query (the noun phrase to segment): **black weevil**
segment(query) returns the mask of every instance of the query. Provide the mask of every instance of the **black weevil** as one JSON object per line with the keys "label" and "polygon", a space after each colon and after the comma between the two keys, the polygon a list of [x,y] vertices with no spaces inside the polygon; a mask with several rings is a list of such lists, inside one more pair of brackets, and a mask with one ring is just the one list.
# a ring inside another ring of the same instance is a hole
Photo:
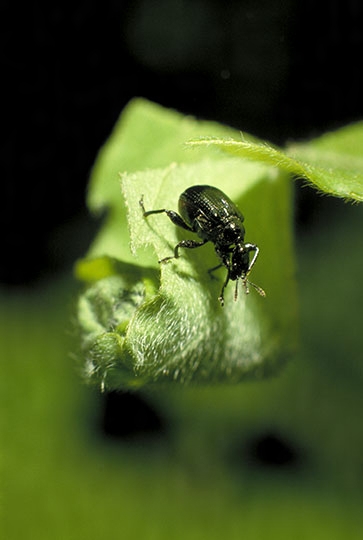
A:
{"label": "black weevil", "polygon": [[[206,185],[196,185],[185,190],[179,197],[179,214],[171,210],[164,209],[145,211],[143,196],[139,202],[143,212],[143,216],[147,217],[152,214],[165,213],[174,224],[198,235],[201,241],[187,240],[180,241],[174,248],[174,255],[160,259],[160,264],[179,257],[179,248],[198,248],[209,241],[213,243],[217,255],[222,262],[208,271],[210,273],[223,266],[227,267],[227,275],[218,299],[223,307],[224,303],[224,290],[230,280],[236,281],[234,298],[236,301],[238,294],[238,280],[241,279],[246,293],[249,293],[248,284],[252,285],[262,297],[266,295],[263,289],[251,282],[247,278],[258,256],[259,250],[257,245],[249,243],[244,243],[245,230],[243,225],[244,217],[233,202],[220,189]],[[254,253],[250,261],[250,252]]]}

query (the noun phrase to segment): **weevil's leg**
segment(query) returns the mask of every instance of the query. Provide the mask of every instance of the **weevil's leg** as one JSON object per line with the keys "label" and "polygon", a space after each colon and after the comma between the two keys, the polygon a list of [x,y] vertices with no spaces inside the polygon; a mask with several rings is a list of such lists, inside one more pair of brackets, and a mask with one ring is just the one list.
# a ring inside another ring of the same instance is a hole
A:
{"label": "weevil's leg", "polygon": [[249,289],[248,285],[250,282],[248,281],[246,275],[243,279],[242,277],[242,283],[245,290],[245,294],[249,294]]}
{"label": "weevil's leg", "polygon": [[217,279],[212,275],[212,271],[213,272],[218,269],[224,266],[223,263],[220,263],[220,264],[212,268],[208,269],[208,273],[211,279]]}
{"label": "weevil's leg", "polygon": [[249,265],[248,269],[246,273],[246,277],[247,277],[255,263],[259,253],[259,249],[257,245],[253,244],[247,243],[244,247],[248,252],[253,251],[255,252],[251,261]]}
{"label": "weevil's leg", "polygon": [[204,245],[207,241],[207,240],[200,241],[200,242],[192,240],[182,240],[175,246],[174,251],[174,256],[170,256],[163,259],[158,262],[160,263],[164,263],[170,260],[179,258],[179,248],[185,248],[192,249],[200,247]]}
{"label": "weevil's leg", "polygon": [[146,211],[144,205],[143,201],[143,197],[140,198],[139,204],[143,212],[143,215],[146,219],[149,215],[153,214],[166,213],[170,220],[176,225],[185,229],[189,231],[193,231],[192,230],[184,221],[179,214],[171,210],[163,209],[154,210]]}
{"label": "weevil's leg", "polygon": [[218,299],[219,300],[222,307],[224,306],[224,291],[229,281],[230,277],[230,272],[228,268],[227,276],[223,285],[219,296]]}
{"label": "weevil's leg", "polygon": [[238,295],[238,281],[240,280],[236,279],[236,282],[234,296],[234,301],[237,301]]}

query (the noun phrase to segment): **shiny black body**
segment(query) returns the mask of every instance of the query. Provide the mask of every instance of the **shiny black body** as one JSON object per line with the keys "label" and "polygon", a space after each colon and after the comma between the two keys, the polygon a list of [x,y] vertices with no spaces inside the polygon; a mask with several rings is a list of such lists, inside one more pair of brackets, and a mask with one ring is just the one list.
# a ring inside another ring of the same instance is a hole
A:
{"label": "shiny black body", "polygon": [[[174,224],[197,234],[202,241],[183,240],[176,245],[174,251],[174,256],[165,258],[158,262],[166,262],[179,256],[179,248],[197,248],[209,241],[213,243],[221,263],[208,271],[211,272],[223,266],[227,267],[227,275],[220,294],[219,299],[222,306],[224,302],[224,289],[230,280],[236,280],[235,299],[237,298],[237,288],[238,280],[241,279],[248,294],[247,277],[258,256],[259,250],[256,244],[244,243],[245,230],[243,225],[244,217],[233,202],[221,191],[214,187],[206,185],[197,185],[189,188],[180,195],[179,202],[179,211],[180,215],[173,211],[164,209],[145,211],[142,198],[140,202],[145,218],[152,214],[165,212]],[[265,296],[264,290],[251,283],[261,295]],[[250,252],[255,253],[250,261]]]}

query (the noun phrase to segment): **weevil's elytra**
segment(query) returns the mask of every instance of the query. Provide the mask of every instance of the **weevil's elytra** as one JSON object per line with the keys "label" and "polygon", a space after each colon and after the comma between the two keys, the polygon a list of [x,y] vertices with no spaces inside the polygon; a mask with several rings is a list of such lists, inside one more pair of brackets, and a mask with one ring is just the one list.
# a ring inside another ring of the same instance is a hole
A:
{"label": "weevil's elytra", "polygon": [[[237,300],[238,292],[238,280],[242,281],[246,294],[249,292],[248,285],[252,285],[261,296],[265,296],[264,290],[247,279],[259,253],[258,245],[244,242],[245,230],[243,225],[244,217],[234,203],[220,189],[206,185],[197,185],[189,188],[180,195],[178,207],[179,214],[171,210],[163,209],[146,211],[142,197],[139,202],[145,218],[152,214],[165,213],[174,224],[187,230],[196,233],[201,240],[182,240],[175,247],[173,256],[166,257],[158,262],[163,263],[179,257],[179,248],[198,248],[209,241],[213,243],[217,255],[220,260],[219,264],[209,270],[210,274],[215,270],[223,266],[227,268],[227,275],[218,298],[222,306],[224,305],[224,291],[229,281],[236,281],[234,299]],[[250,253],[254,253],[251,260]]]}

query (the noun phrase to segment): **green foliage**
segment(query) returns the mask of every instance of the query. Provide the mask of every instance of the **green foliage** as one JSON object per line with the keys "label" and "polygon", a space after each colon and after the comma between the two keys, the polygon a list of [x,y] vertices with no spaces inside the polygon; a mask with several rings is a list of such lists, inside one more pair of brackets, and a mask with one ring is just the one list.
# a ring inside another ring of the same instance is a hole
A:
{"label": "green foliage", "polygon": [[[100,426],[106,403],[98,391],[81,384],[70,353],[74,346],[68,331],[69,306],[75,293],[71,278],[20,290],[0,291],[1,425],[1,536],[9,540],[25,538],[70,540],[82,538],[173,539],[262,539],[360,540],[363,526],[362,502],[363,400],[361,309],[363,301],[361,231],[363,206],[333,205],[328,198],[319,200],[319,220],[297,240],[302,346],[281,376],[242,385],[220,385],[209,388],[166,385],[137,392],[164,420],[164,429],[156,434],[137,433],[133,438],[106,438]],[[77,263],[77,274],[88,286],[80,302],[86,304],[83,337],[93,341],[111,318],[122,340],[131,315],[118,316],[119,297],[129,310],[142,298],[149,299],[158,294],[159,278],[156,253],[139,252],[137,238],[132,241],[139,257],[124,249],[131,262],[126,264],[120,256],[103,256],[101,237],[107,238],[103,229],[93,247],[94,256]],[[298,457],[290,466],[268,463],[251,452],[251,444],[272,433],[278,435]],[[172,248],[162,239],[174,229],[165,216],[153,216],[155,224],[133,222],[137,233],[161,237],[162,250]],[[263,215],[256,211],[246,213],[247,236],[254,238]],[[265,283],[265,264],[258,261],[256,280],[268,289],[269,298],[257,300],[267,307],[273,283]],[[115,370],[111,377],[135,377],[133,357]],[[116,225],[115,250],[128,246],[129,234],[121,233]],[[145,203],[156,205],[161,195],[145,191]],[[322,220],[321,205],[334,213],[334,219]],[[115,171],[115,204],[119,204],[119,184]],[[341,274],[341,249],[347,254]],[[280,228],[279,235],[291,235],[291,231]],[[124,415],[129,420],[135,410],[127,410]],[[99,198],[97,207],[109,206]],[[108,356],[99,356],[100,363],[106,361]],[[112,335],[108,345],[112,354]],[[125,287],[125,297],[118,296]]]}
{"label": "green foliage", "polygon": [[[363,123],[358,123],[307,143],[291,145],[284,151],[248,136],[241,136],[232,130],[214,123],[200,122],[142,100],[135,100],[126,108],[109,139],[101,150],[93,169],[88,199],[89,207],[96,212],[107,210],[107,217],[86,258],[77,265],[77,276],[88,283],[88,289],[79,300],[79,319],[86,378],[107,388],[136,387],[150,382],[177,381],[186,383],[236,382],[251,377],[262,377],[276,371],[295,350],[297,330],[297,302],[294,278],[295,266],[293,253],[291,176],[302,177],[321,191],[354,201],[363,200],[363,159],[360,151],[363,141]],[[234,200],[245,215],[246,241],[256,243],[261,251],[251,279],[266,290],[267,299],[260,298],[253,291],[248,297],[240,291],[238,301],[234,303],[232,285],[225,292],[226,303],[223,310],[217,301],[224,274],[221,270],[217,280],[210,280],[206,271],[217,264],[213,246],[207,245],[191,253],[184,249],[179,260],[159,266],[157,260],[171,255],[177,242],[190,236],[175,227],[164,214],[144,219],[139,204],[142,195],[147,209],[169,208],[176,210],[180,193],[194,184],[207,184],[221,188]]]}
{"label": "green foliage", "polygon": [[[98,158],[93,171],[89,195],[89,206],[96,211],[107,207],[108,216],[86,259],[77,264],[77,276],[91,283],[79,303],[79,319],[82,335],[82,353],[85,358],[85,374],[92,381],[110,388],[138,386],[147,382],[170,380],[190,383],[235,382],[251,376],[260,377],[273,372],[289,357],[296,344],[296,297],[293,262],[291,184],[284,172],[278,172],[260,164],[221,155],[212,149],[187,150],[184,142],[196,135],[217,135],[229,137],[234,133],[230,129],[211,123],[200,123],[141,100],[135,100],[124,113]],[[178,197],[183,190],[194,184],[208,184],[221,188],[234,200],[245,214],[246,240],[259,244],[261,254],[253,272],[253,280],[266,290],[267,298],[263,299],[252,290],[248,297],[240,289],[238,301],[233,302],[233,286],[227,287],[225,307],[221,308],[217,298],[226,272],[220,271],[217,280],[210,279],[206,271],[218,263],[212,246],[207,245],[188,254],[185,250],[177,261],[159,267],[157,260],[172,253],[174,245],[189,234],[180,231],[163,215],[153,216],[145,221],[138,202],[143,194],[147,209],[162,208],[177,209]],[[123,200],[120,188],[120,172]]]}
{"label": "green foliage", "polygon": [[317,139],[303,144],[290,144],[285,152],[266,143],[251,141],[238,141],[231,139],[200,139],[189,141],[189,145],[193,147],[208,146],[215,146],[232,155],[253,160],[277,167],[295,176],[304,178],[321,192],[354,201],[363,201],[363,123],[359,122],[343,128],[333,133],[328,133]]}

